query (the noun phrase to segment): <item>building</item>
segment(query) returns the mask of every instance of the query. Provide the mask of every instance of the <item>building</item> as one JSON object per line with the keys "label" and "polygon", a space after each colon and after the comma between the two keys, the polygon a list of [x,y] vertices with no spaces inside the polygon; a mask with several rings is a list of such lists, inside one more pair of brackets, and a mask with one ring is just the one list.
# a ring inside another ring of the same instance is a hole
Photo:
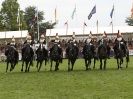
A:
{"label": "building", "polygon": [[14,36],[15,40],[18,42],[22,41],[20,40],[25,40],[26,37],[28,33],[28,30],[24,30],[22,31],[10,31],[0,32],[0,44],[6,41],[9,42],[10,42],[13,36]]}
{"label": "building", "polygon": [[55,39],[54,38],[57,32],[61,40],[62,39],[70,39],[71,35],[72,37],[73,32],[75,32],[76,38],[78,40],[84,39],[87,38],[88,34],[89,36],[90,30],[92,33],[94,37],[95,35],[97,39],[100,39],[104,31],[106,31],[106,32],[108,36],[108,37],[113,38],[115,38],[117,34],[117,33],[119,29],[126,41],[127,40],[133,40],[133,26],[117,26],[113,27],[113,29],[112,31],[112,27],[108,26],[109,27],[98,27],[98,30],[97,27],[86,27],[83,31],[83,28],[72,28],[68,29],[68,31],[66,34],[66,30],[65,28],[61,29],[47,29],[46,32],[46,37],[51,39]]}

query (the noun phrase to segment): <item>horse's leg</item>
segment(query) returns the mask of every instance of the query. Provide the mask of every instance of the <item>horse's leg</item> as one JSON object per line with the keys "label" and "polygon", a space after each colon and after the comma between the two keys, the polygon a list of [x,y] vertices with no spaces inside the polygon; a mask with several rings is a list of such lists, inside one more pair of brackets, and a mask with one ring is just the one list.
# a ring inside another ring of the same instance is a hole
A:
{"label": "horse's leg", "polygon": [[89,59],[88,62],[89,69],[91,69],[90,64],[91,66],[91,59]]}
{"label": "horse's leg", "polygon": [[30,71],[31,61],[28,65],[28,73]]}
{"label": "horse's leg", "polygon": [[59,67],[59,61],[57,61],[55,67],[55,71],[59,70],[58,65]]}
{"label": "horse's leg", "polygon": [[122,68],[123,60],[123,58],[121,58],[120,61],[120,68]]}
{"label": "horse's leg", "polygon": [[8,60],[7,63],[6,72],[7,72],[9,64]]}
{"label": "horse's leg", "polygon": [[9,63],[11,64],[10,71],[10,73],[13,69],[13,62]]}
{"label": "horse's leg", "polygon": [[77,59],[75,59],[71,61],[71,66],[72,64],[71,71],[73,71],[74,64],[76,60]]}
{"label": "horse's leg", "polygon": [[21,72],[23,72],[24,61],[22,59],[22,65]]}
{"label": "horse's leg", "polygon": [[52,71],[52,65],[53,61],[51,60],[50,59],[51,62],[50,71]]}
{"label": "horse's leg", "polygon": [[29,71],[28,70],[28,62],[25,62],[26,68],[25,67],[25,72]]}
{"label": "horse's leg", "polygon": [[102,71],[102,59],[100,59],[100,68]]}
{"label": "horse's leg", "polygon": [[70,71],[70,59],[68,59],[68,71]]}
{"label": "horse's leg", "polygon": [[39,62],[38,60],[36,65],[37,69],[38,71],[38,66]]}
{"label": "horse's leg", "polygon": [[117,62],[118,70],[120,68],[119,65],[119,58],[117,58]]}
{"label": "horse's leg", "polygon": [[38,73],[40,71],[43,61],[40,61],[40,65],[38,69]]}
{"label": "horse's leg", "polygon": [[108,58],[104,59],[104,71],[106,68],[106,63],[107,59]]}
{"label": "horse's leg", "polygon": [[96,59],[94,57],[94,64],[93,69],[95,69],[95,67]]}
{"label": "horse's leg", "polygon": [[129,56],[126,56],[126,68],[128,68]]}
{"label": "horse's leg", "polygon": [[88,66],[87,59],[85,59],[85,62],[86,70],[88,70]]}

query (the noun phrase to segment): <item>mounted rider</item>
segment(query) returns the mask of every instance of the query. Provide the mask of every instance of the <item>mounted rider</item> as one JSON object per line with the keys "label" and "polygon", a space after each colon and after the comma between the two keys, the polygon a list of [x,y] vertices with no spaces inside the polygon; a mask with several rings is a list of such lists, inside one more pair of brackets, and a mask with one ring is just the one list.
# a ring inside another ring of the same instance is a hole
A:
{"label": "mounted rider", "polygon": [[45,36],[42,34],[40,37],[39,43],[42,45],[40,46],[46,48],[46,43]]}
{"label": "mounted rider", "polygon": [[16,45],[14,36],[12,36],[12,39],[10,45],[12,47],[16,50]]}
{"label": "mounted rider", "polygon": [[90,30],[90,33],[85,41],[85,43],[90,43],[92,46],[92,41],[93,35],[92,37],[92,32]]}
{"label": "mounted rider", "polygon": [[54,39],[54,44],[57,44],[59,48],[60,46],[60,42],[59,38],[58,33],[56,33],[55,40]]}
{"label": "mounted rider", "polygon": [[77,42],[75,38],[75,32],[73,32],[72,38],[73,39],[69,41],[73,42],[74,46],[77,46]]}
{"label": "mounted rider", "polygon": [[124,50],[124,55],[126,55],[127,49],[126,41],[124,39],[120,31],[118,30],[117,36],[115,40],[115,44],[119,43],[119,41],[121,45],[122,43],[123,52]]}
{"label": "mounted rider", "polygon": [[110,51],[111,49],[109,45],[109,37],[108,39],[107,34],[105,30],[102,36],[102,38],[99,42],[100,47],[101,45],[105,45],[106,46],[108,58],[110,58]]}

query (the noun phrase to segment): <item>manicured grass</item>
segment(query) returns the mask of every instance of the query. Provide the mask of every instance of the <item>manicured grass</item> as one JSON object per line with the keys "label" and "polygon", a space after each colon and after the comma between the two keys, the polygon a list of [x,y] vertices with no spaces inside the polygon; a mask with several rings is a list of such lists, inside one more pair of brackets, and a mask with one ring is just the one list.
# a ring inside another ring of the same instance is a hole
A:
{"label": "manicured grass", "polygon": [[60,70],[56,72],[55,71],[49,72],[50,65],[49,63],[45,68],[44,64],[40,72],[36,72],[36,69],[35,62],[34,67],[31,67],[31,71],[28,73],[24,73],[20,72],[21,68],[21,62],[17,65],[13,72],[11,72],[5,73],[6,64],[4,63],[0,63],[0,99],[133,99],[133,61],[132,63],[133,57],[131,57],[130,60],[129,66],[127,69],[125,68],[118,70],[117,69],[116,60],[112,59],[108,60],[107,65],[107,70],[99,70],[99,62],[97,62],[95,70],[87,71],[85,71],[84,60],[82,59],[78,59],[75,64],[74,71],[70,72],[67,72],[67,60],[63,60],[63,64],[60,65]]}

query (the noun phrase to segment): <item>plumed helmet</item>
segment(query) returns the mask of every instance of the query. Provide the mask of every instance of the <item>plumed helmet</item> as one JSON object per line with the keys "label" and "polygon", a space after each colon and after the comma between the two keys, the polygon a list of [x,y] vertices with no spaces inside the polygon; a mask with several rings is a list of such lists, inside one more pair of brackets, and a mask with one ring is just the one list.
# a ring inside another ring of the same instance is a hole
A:
{"label": "plumed helmet", "polygon": [[15,39],[13,35],[12,38],[12,42],[15,42]]}
{"label": "plumed helmet", "polygon": [[122,35],[120,31],[118,29],[117,37],[122,37]]}
{"label": "plumed helmet", "polygon": [[55,39],[59,39],[58,33],[56,33],[56,35]]}
{"label": "plumed helmet", "polygon": [[74,40],[75,36],[75,32],[74,31],[72,37]]}
{"label": "plumed helmet", "polygon": [[104,38],[108,37],[107,36],[106,32],[104,31],[103,35],[101,36]]}
{"label": "plumed helmet", "polygon": [[92,38],[92,32],[90,30],[90,33],[88,37],[91,38]]}
{"label": "plumed helmet", "polygon": [[42,33],[41,38],[45,38],[45,37]]}
{"label": "plumed helmet", "polygon": [[31,36],[28,34],[26,39],[29,40],[31,40]]}

